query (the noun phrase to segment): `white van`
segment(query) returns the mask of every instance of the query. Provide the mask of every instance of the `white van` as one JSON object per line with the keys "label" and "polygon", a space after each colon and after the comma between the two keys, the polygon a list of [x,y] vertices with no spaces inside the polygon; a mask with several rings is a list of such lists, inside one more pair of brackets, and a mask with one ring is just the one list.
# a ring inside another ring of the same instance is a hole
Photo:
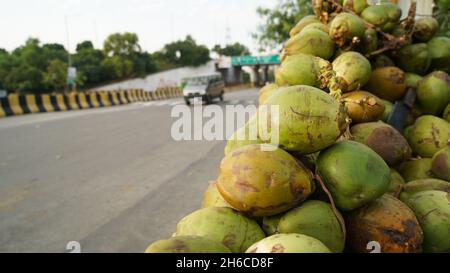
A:
{"label": "white van", "polygon": [[222,102],[223,100],[225,84],[222,77],[219,73],[207,75],[194,77],[186,79],[186,84],[183,90],[185,101],[187,105],[191,105],[191,99],[200,98],[207,104],[211,104],[214,98],[219,98]]}

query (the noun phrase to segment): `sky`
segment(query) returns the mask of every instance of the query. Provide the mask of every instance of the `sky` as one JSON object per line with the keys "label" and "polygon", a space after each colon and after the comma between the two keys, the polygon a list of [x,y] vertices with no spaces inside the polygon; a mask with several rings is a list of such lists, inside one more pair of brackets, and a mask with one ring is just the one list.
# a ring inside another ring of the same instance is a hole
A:
{"label": "sky", "polygon": [[[210,48],[216,44],[224,44],[237,41],[243,43],[253,50],[257,49],[257,42],[250,36],[261,22],[256,12],[257,6],[273,7],[277,0],[0,0],[2,12],[0,18],[0,47],[10,51],[24,43],[28,37],[34,37],[40,39],[42,43],[60,43],[74,51],[77,43],[86,40],[91,40],[96,48],[101,48],[104,40],[109,34],[119,32],[133,32],[138,34],[141,46],[145,51],[153,52],[160,49],[167,43],[181,39],[190,33],[198,43],[205,44]],[[65,29],[67,20],[68,37]]]}

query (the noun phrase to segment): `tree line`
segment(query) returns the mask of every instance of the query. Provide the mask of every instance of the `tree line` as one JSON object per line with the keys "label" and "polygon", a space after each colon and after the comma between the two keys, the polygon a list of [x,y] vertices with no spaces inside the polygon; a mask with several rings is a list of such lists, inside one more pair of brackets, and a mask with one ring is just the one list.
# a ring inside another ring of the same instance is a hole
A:
{"label": "tree line", "polygon": [[[42,44],[38,39],[30,38],[22,45],[10,52],[0,48],[0,89],[22,93],[38,93],[61,92],[66,89],[67,81],[67,74],[69,65],[77,68],[76,84],[79,90],[121,80],[138,77],[143,77],[149,74],[174,68],[188,66],[199,66],[206,63],[210,60],[210,50],[205,46],[199,44],[189,35],[185,39],[166,44],[161,50],[151,53],[142,50],[138,36],[133,33],[116,33],[111,35],[104,41],[102,49],[96,49],[91,41],[85,41],[77,44],[75,53],[70,54],[63,45],[55,43]],[[250,54],[248,48],[241,44],[235,43],[224,47],[217,45],[211,50],[226,56]]]}

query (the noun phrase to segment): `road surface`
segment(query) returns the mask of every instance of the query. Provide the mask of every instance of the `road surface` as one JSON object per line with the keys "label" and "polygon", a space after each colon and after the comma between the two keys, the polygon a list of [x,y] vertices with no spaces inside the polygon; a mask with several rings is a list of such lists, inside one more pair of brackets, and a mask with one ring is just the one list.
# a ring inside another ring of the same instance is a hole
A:
{"label": "road surface", "polygon": [[[153,241],[169,237],[174,232],[176,224],[182,217],[199,208],[203,194],[209,182],[217,177],[218,166],[223,156],[224,141],[175,141],[171,136],[171,126],[176,119],[170,116],[172,107],[183,103],[182,99],[173,99],[168,101],[149,102],[109,108],[59,113],[48,113],[0,119],[0,252],[65,252],[68,241],[80,242],[82,252],[141,252]],[[257,99],[257,89],[225,94],[225,103],[218,103],[223,109],[225,104],[255,104]]]}

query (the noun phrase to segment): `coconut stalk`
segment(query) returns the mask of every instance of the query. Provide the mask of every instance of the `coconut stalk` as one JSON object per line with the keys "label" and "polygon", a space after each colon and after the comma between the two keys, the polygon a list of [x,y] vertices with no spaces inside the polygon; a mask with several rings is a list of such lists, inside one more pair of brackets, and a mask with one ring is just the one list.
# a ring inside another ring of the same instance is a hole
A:
{"label": "coconut stalk", "polygon": [[[377,31],[384,39],[382,47],[372,52],[366,54],[366,57],[370,58],[388,51],[394,51],[399,49],[406,45],[411,41],[414,28],[414,19],[416,15],[416,8],[417,4],[415,0],[412,0],[407,17],[403,20],[400,23],[405,30],[405,34],[401,36],[397,37],[391,34],[385,32],[378,27],[366,21],[362,18],[366,27]],[[325,24],[329,24],[327,23],[338,14],[342,12],[347,12],[359,16],[351,9],[342,5],[334,0],[312,0],[312,4],[314,12],[319,19]],[[360,42],[357,36],[355,38],[350,45],[345,50],[349,50]]]}

